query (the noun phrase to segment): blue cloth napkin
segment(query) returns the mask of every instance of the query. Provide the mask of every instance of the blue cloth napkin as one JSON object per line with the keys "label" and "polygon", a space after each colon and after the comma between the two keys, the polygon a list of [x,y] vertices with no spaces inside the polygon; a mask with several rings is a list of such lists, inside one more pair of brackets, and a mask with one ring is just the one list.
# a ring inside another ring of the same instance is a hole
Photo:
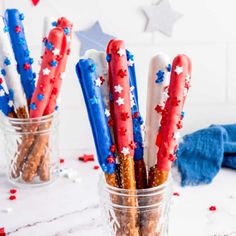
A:
{"label": "blue cloth napkin", "polygon": [[181,186],[191,185],[195,185],[206,184],[210,183],[217,174],[222,166],[234,169],[236,169],[236,124],[231,124],[229,125],[212,125],[207,128],[199,130],[191,134],[184,136],[182,141],[179,146],[176,163],[178,169],[181,175]]}

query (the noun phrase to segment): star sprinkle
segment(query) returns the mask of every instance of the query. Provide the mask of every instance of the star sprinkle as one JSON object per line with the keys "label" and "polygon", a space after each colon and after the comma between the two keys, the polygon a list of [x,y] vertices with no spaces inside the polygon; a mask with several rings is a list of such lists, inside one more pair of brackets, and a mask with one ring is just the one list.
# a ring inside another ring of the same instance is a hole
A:
{"label": "star sprinkle", "polygon": [[85,162],[85,163],[89,161],[94,161],[95,159],[94,160],[94,155],[92,154],[84,154],[83,156],[79,156],[78,160],[79,159],[81,161]]}
{"label": "star sprinkle", "polygon": [[183,67],[181,66],[176,66],[175,70],[174,70],[177,74],[178,75],[182,73],[183,73]]}
{"label": "star sprinkle", "polygon": [[66,76],[65,72],[63,72],[60,74],[60,78],[63,80],[64,80]]}
{"label": "star sprinkle", "polygon": [[181,137],[179,132],[174,132],[173,137],[175,140],[179,140],[180,136]]}
{"label": "star sprinkle", "polygon": [[110,151],[113,153],[115,153],[116,148],[114,144],[112,146],[111,144]]}
{"label": "star sprinkle", "polygon": [[15,28],[15,32],[18,33],[20,33],[22,29],[21,28],[20,26],[16,26]]}
{"label": "star sprinkle", "polygon": [[98,165],[94,165],[93,169],[96,170],[100,169],[99,168],[99,166]]}
{"label": "star sprinkle", "polygon": [[122,69],[120,69],[118,73],[118,74],[121,78],[125,78],[123,77],[127,76],[127,71]]}
{"label": "star sprinkle", "polygon": [[129,148],[127,147],[123,147],[122,151],[120,152],[125,156],[127,155],[130,154]]}
{"label": "star sprinkle", "polygon": [[172,8],[170,4],[169,0],[162,0],[156,5],[152,5],[144,8],[144,12],[148,19],[148,22],[146,27],[146,31],[150,32],[159,31],[167,36],[172,36],[174,24],[178,20],[182,17],[182,15],[174,10]]}
{"label": "star sprinkle", "polygon": [[111,164],[115,163],[115,158],[113,156],[109,156],[108,158],[107,156],[107,161],[110,165]]}
{"label": "star sprinkle", "polygon": [[157,80],[156,78],[155,82],[157,83],[160,83],[164,81],[164,71],[160,70],[156,73]]}
{"label": "star sprinkle", "polygon": [[122,112],[121,114],[121,118],[123,121],[127,121],[125,120],[129,119],[129,115],[128,112]]}
{"label": "star sprinkle", "polygon": [[31,64],[25,63],[23,66],[25,70],[30,70],[31,66],[29,65]]}
{"label": "star sprinkle", "polygon": [[172,68],[171,64],[168,64],[168,66],[166,68],[168,72],[171,72],[171,68]]}
{"label": "star sprinkle", "polygon": [[126,55],[126,50],[122,48],[118,48],[120,49],[117,51],[117,53],[120,57]]}
{"label": "star sprinkle", "polygon": [[81,57],[88,49],[94,49],[100,51],[106,51],[106,46],[110,40],[114,38],[114,37],[103,32],[101,26],[99,22],[97,20],[92,27],[87,30],[78,32],[78,36],[80,40],[81,44],[80,53]]}
{"label": "star sprinkle", "polygon": [[5,92],[2,88],[0,91],[0,97],[4,96],[5,94]]}
{"label": "star sprinkle", "polygon": [[54,50],[52,50],[53,55],[56,56],[60,55],[60,50],[58,48],[54,48]]}
{"label": "star sprinkle", "polygon": [[9,108],[10,107],[13,107],[14,105],[13,101],[11,99],[8,103]]}
{"label": "star sprinkle", "polygon": [[106,61],[109,62],[110,62],[111,58],[111,54],[107,54],[106,57]]}
{"label": "star sprinkle", "polygon": [[94,97],[90,98],[90,103],[93,105],[98,103],[97,97],[96,96],[92,96]]}
{"label": "star sprinkle", "polygon": [[18,191],[15,189],[11,189],[8,191],[12,194],[14,194]]}
{"label": "star sprinkle", "polygon": [[10,195],[9,198],[9,200],[14,201],[12,200],[16,200],[16,196],[14,195]]}
{"label": "star sprinkle", "polygon": [[4,64],[8,66],[9,65],[11,64],[10,59],[6,57],[4,60]]}
{"label": "star sprinkle", "polygon": [[124,105],[124,98],[118,97],[118,99],[116,101],[119,106],[122,105]]}
{"label": "star sprinkle", "polygon": [[133,66],[134,62],[135,61],[129,60],[127,62],[128,66],[131,66],[129,67]]}
{"label": "star sprinkle", "polygon": [[115,92],[120,93],[121,93],[123,89],[124,88],[119,85],[115,86],[114,87]]}
{"label": "star sprinkle", "polygon": [[120,130],[120,135],[124,136],[125,134],[126,136],[127,130],[127,129],[123,127],[121,127]]}
{"label": "star sprinkle", "polygon": [[190,83],[190,78],[191,78],[189,74],[186,74],[186,83]]}
{"label": "star sprinkle", "polygon": [[95,85],[99,87],[102,85],[102,82],[100,78],[97,78],[95,81]]}
{"label": "star sprinkle", "polygon": [[43,75],[49,75],[50,74],[50,70],[48,68],[44,68],[46,69],[43,69]]}
{"label": "star sprinkle", "polygon": [[105,109],[105,113],[106,117],[109,117],[110,115],[110,111],[107,109]]}
{"label": "star sprinkle", "polygon": [[216,206],[211,206],[208,208],[210,209],[208,210],[213,212],[217,210]]}

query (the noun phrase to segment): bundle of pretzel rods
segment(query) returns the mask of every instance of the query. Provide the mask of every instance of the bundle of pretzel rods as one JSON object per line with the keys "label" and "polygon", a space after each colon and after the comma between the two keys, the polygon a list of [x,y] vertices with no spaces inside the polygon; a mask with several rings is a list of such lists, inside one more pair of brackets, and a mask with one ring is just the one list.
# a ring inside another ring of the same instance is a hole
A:
{"label": "bundle of pretzel rods", "polygon": [[[184,115],[183,108],[187,93],[190,86],[191,68],[191,63],[189,58],[185,55],[179,55],[175,57],[171,66],[168,56],[164,54],[159,54],[152,58],[149,71],[147,98],[147,110],[144,136],[144,143],[142,136],[142,127],[143,121],[140,114],[134,61],[134,56],[126,49],[123,40],[111,40],[108,45],[106,54],[95,50],[89,50],[85,54],[79,61],[76,66],[76,70],[81,86],[92,130],[99,163],[104,173],[107,184],[115,187],[129,190],[132,196],[136,189],[152,188],[167,182],[172,163],[175,159],[178,145],[179,131],[182,127],[182,122]],[[112,201],[119,204],[124,204],[133,207],[128,213],[117,213],[116,216],[121,225],[114,235],[147,235],[151,236],[162,234],[156,232],[158,214],[144,215],[139,215],[135,209],[140,204],[138,200],[132,197],[125,200],[126,202],[121,203],[122,200],[112,196]]]}
{"label": "bundle of pretzel rods", "polygon": [[18,147],[11,163],[11,178],[21,178],[26,182],[32,182],[37,175],[43,181],[48,181],[50,178],[50,162],[47,150],[49,135],[36,135],[37,131],[48,130],[51,125],[51,121],[45,121],[42,125],[38,122],[43,117],[52,116],[57,107],[57,100],[63,78],[64,80],[67,60],[70,50],[70,43],[72,35],[72,24],[64,16],[53,23],[54,27],[50,31],[47,37],[43,39],[44,48],[38,79],[32,68],[33,60],[30,56],[23,25],[24,15],[16,9],[6,9],[5,16],[0,19],[0,63],[1,68],[0,91],[0,96],[1,102],[0,109],[5,116],[22,119],[28,119],[30,123],[32,120],[32,125],[22,123],[21,129],[24,134],[18,142]]}

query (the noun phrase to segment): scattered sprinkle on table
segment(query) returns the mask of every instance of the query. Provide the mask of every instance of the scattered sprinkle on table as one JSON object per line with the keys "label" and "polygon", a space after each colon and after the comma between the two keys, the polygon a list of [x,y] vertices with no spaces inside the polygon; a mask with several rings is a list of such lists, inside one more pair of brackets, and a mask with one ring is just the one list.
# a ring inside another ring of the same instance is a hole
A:
{"label": "scattered sprinkle on table", "polygon": [[84,154],[83,156],[79,156],[78,160],[79,159],[81,161],[86,162],[90,161],[94,161],[94,155],[92,154]]}
{"label": "scattered sprinkle on table", "polygon": [[10,191],[8,191],[12,194],[14,194],[18,191],[15,189],[10,189]]}
{"label": "scattered sprinkle on table", "polygon": [[9,200],[16,200],[16,196],[14,195],[10,195],[9,198]]}
{"label": "scattered sprinkle on table", "polygon": [[179,198],[180,194],[178,192],[174,192],[173,195],[174,196],[178,196]]}
{"label": "scattered sprinkle on table", "polygon": [[99,167],[100,166],[96,165],[92,168],[95,170],[99,169]]}
{"label": "scattered sprinkle on table", "polygon": [[209,209],[209,211],[216,211],[217,210],[216,206],[210,206]]}

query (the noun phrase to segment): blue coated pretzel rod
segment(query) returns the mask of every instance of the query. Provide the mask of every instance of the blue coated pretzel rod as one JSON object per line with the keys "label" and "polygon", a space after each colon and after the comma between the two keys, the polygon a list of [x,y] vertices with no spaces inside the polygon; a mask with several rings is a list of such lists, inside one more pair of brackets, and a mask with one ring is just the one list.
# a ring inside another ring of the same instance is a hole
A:
{"label": "blue coated pretzel rod", "polygon": [[76,66],[76,71],[82,90],[91,126],[98,158],[99,163],[102,169],[105,173],[107,183],[113,186],[117,186],[117,182],[115,170],[116,170],[116,163],[114,153],[110,150],[112,146],[112,140],[110,130],[109,130],[107,118],[104,112],[105,108],[102,98],[100,88],[96,85],[95,81],[97,78],[96,72],[96,67],[94,63],[91,59],[80,59]]}
{"label": "blue coated pretzel rod", "polygon": [[131,108],[133,127],[134,143],[135,141],[136,146],[134,154],[135,167],[135,171],[136,185],[138,189],[143,189],[147,187],[147,179],[146,166],[144,160],[143,140],[142,133],[142,128],[143,120],[140,114],[138,100],[138,93],[136,77],[134,61],[133,56],[127,49],[126,51],[127,60],[128,66],[129,76],[130,86],[131,104]]}
{"label": "blue coated pretzel rod", "polygon": [[20,13],[17,9],[7,9],[5,13],[5,17],[7,22],[9,32],[11,40],[12,46],[17,64],[17,70],[20,75],[22,84],[23,87],[26,95],[27,100],[30,100],[35,89],[35,79],[36,75],[32,70],[32,66],[33,60],[30,56],[30,54],[26,40],[25,36],[24,27],[22,23],[23,19],[24,19],[24,15]]}
{"label": "blue coated pretzel rod", "polygon": [[13,93],[10,89],[9,93],[7,93],[2,84],[3,81],[1,77],[0,80],[0,110],[4,115],[9,116],[14,116],[13,113],[14,115],[13,98]]}

